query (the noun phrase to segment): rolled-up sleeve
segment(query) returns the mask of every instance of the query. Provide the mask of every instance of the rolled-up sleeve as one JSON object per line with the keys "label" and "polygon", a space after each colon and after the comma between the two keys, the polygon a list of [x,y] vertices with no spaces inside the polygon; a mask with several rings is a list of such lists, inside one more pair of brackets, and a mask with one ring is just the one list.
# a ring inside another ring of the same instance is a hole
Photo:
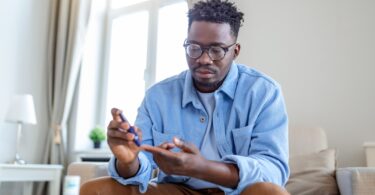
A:
{"label": "rolled-up sleeve", "polygon": [[139,185],[139,191],[142,193],[146,192],[148,184],[151,178],[152,174],[152,166],[146,155],[144,153],[140,152],[138,156],[138,157],[140,163],[140,167],[137,173],[134,177],[128,178],[124,178],[119,175],[116,169],[116,158],[114,157],[111,158],[108,165],[108,172],[111,177],[120,183],[124,185]]}

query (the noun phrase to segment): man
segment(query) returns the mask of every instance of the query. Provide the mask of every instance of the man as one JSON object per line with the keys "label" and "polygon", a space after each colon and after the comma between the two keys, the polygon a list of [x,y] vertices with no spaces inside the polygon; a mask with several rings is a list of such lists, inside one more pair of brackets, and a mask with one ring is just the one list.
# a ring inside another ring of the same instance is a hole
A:
{"label": "man", "polygon": [[[135,142],[135,134],[129,132],[129,123],[121,121],[121,110],[112,109],[113,119],[108,126],[108,143],[114,155],[109,164],[109,173],[113,179],[107,178],[92,181],[81,187],[81,194],[137,194],[141,192],[149,194],[287,194],[283,187],[289,175],[288,162],[287,116],[284,102],[279,85],[270,78],[255,70],[234,62],[240,51],[240,45],[236,41],[243,17],[232,2],[217,0],[197,3],[188,13],[189,20],[188,35],[184,44],[189,70],[154,85],[147,92],[137,115],[135,130],[142,144],[139,148]],[[159,168],[157,180],[150,183],[152,172],[155,168]]]}

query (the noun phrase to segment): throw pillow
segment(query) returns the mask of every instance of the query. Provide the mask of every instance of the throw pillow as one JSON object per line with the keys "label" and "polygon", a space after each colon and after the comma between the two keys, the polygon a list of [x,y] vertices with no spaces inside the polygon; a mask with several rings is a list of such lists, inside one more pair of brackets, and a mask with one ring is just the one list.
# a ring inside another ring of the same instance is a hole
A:
{"label": "throw pillow", "polygon": [[317,153],[313,153],[305,155],[301,155],[290,157],[289,163],[291,174],[286,186],[287,191],[294,195],[335,195],[339,193],[335,177],[336,160],[335,159],[335,149],[327,149]]}

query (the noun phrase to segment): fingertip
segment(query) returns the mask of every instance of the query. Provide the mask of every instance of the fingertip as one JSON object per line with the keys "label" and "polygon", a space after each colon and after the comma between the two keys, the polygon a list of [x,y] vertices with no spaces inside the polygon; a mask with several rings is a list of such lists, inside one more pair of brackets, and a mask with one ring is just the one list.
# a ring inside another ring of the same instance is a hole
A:
{"label": "fingertip", "polygon": [[117,108],[112,108],[111,111],[112,116],[114,120],[121,122],[121,120],[120,116],[119,116],[122,111],[123,110],[121,110]]}
{"label": "fingertip", "polygon": [[119,109],[114,107],[114,108],[111,109],[111,111],[112,115],[118,114],[116,113],[120,110]]}
{"label": "fingertip", "polygon": [[179,138],[177,137],[173,137],[173,143],[177,145],[178,146],[182,146],[183,145],[183,141]]}

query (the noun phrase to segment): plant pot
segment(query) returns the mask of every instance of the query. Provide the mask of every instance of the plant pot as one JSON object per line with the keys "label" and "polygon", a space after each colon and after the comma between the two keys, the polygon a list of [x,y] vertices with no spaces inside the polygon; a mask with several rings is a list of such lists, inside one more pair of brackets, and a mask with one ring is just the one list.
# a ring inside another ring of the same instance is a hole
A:
{"label": "plant pot", "polygon": [[101,142],[93,142],[94,146],[94,148],[95,148],[98,149],[96,148],[101,148]]}

